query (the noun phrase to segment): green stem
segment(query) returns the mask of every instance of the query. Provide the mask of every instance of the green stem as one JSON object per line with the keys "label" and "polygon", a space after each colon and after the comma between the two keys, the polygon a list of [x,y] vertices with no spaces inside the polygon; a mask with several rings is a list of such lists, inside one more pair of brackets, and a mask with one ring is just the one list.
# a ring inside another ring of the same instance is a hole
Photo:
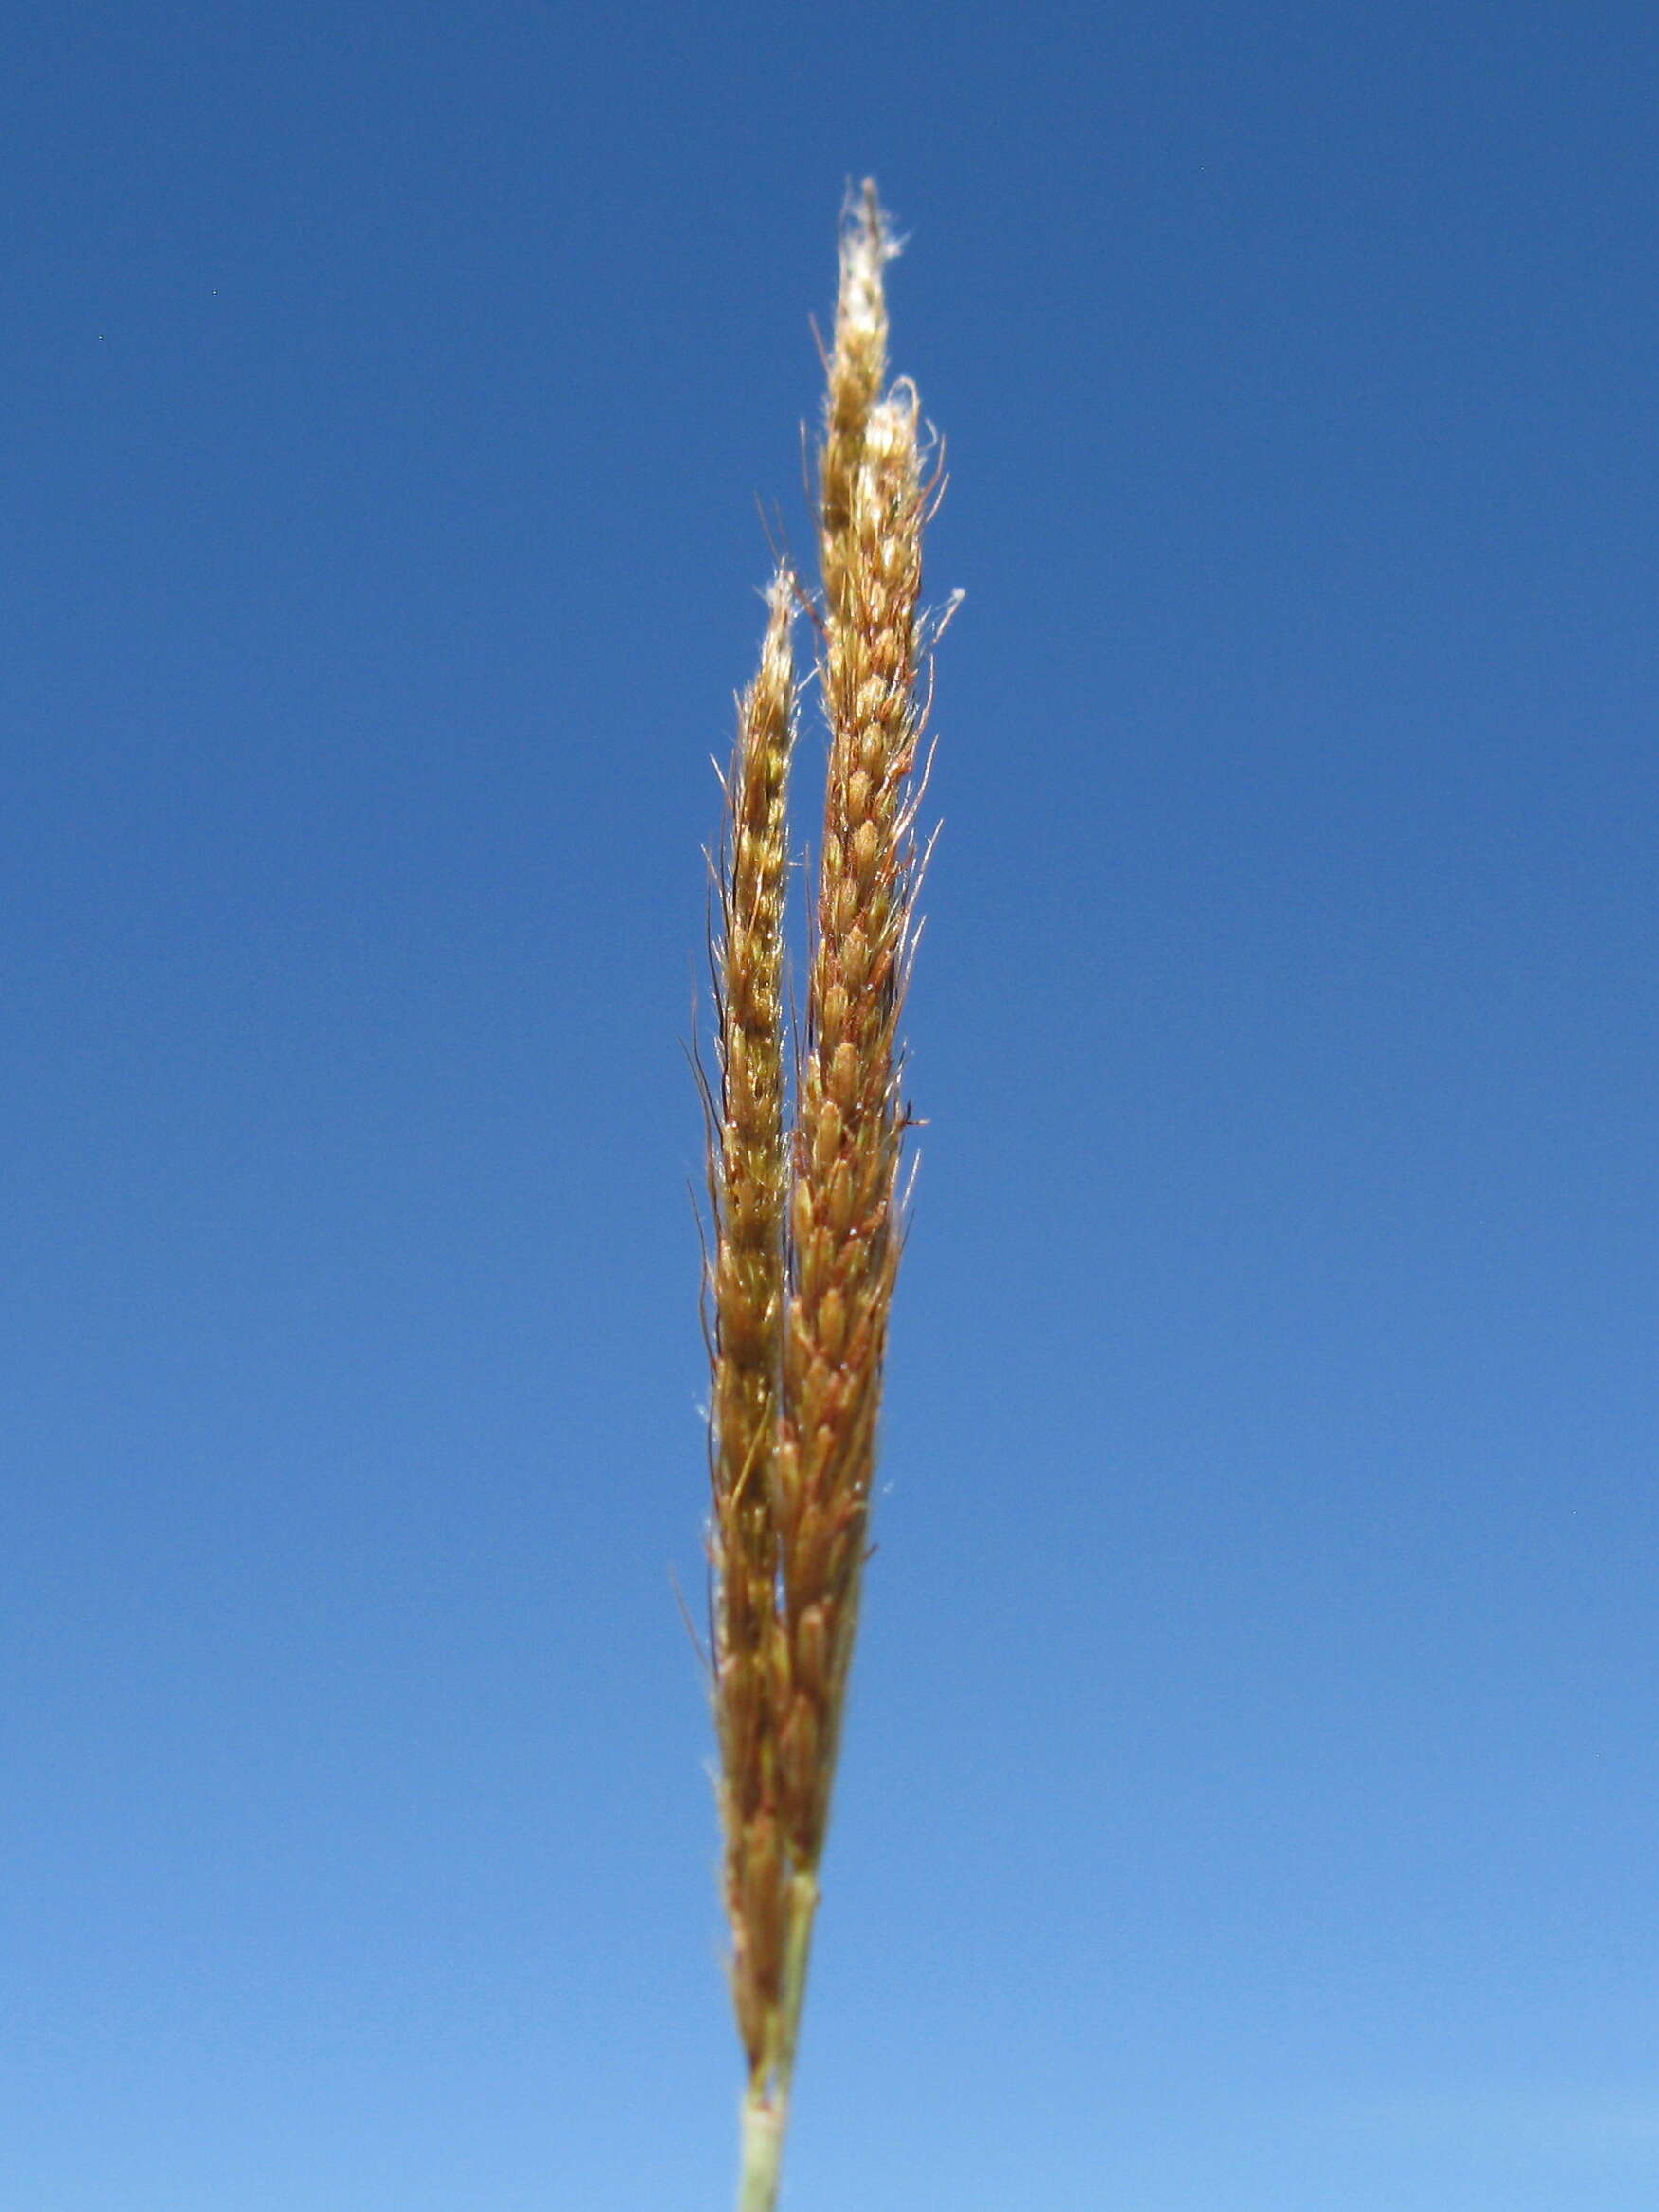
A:
{"label": "green stem", "polygon": [[764,2092],[751,2088],[744,2099],[741,2125],[741,2167],[737,2212],[773,2212],[777,2202],[785,2118],[784,2107],[767,2100]]}
{"label": "green stem", "polygon": [[807,1975],[813,1921],[820,1895],[814,1871],[797,1871],[789,1882],[787,1926],[776,2049],[770,2070],[761,2081],[751,2083],[744,2100],[741,2123],[741,2167],[737,2212],[776,2212],[789,2101]]}

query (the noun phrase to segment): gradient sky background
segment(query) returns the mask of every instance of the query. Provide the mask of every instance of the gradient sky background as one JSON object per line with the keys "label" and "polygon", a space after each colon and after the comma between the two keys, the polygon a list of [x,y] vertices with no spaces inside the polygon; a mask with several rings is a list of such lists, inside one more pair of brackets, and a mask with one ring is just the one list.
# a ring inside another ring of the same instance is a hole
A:
{"label": "gradient sky background", "polygon": [[695,1098],[681,1057],[730,705],[759,639],[766,501],[805,542],[799,424],[814,415],[842,186],[872,169],[911,244],[892,276],[895,354],[950,443],[929,587],[968,594],[939,669],[938,852],[911,1032],[924,1164],[894,1349],[878,1530],[802,2063],[787,2212],[1617,2212],[1659,2202],[1659,1772],[1655,1760],[1656,465],[1659,20],[1643,5],[556,8],[528,4],[63,5],[9,33],[0,179],[7,244],[3,852],[5,2010],[0,2201],[17,2212],[632,2212],[730,2203],[739,2066],[720,1977],[707,1711],[673,1582],[702,1607]]}

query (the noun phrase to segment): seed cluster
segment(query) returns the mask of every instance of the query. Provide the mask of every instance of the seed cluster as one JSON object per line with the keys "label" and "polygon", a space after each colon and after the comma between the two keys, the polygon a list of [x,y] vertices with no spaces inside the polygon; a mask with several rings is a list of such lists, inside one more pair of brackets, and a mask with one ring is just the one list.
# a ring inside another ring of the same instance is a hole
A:
{"label": "seed cluster", "polygon": [[782,1956],[783,1865],[773,1778],[777,1681],[785,1661],[776,1606],[775,1451],[781,1407],[780,1332],[785,1287],[784,1219],[785,1160],[783,1025],[787,777],[796,734],[796,693],[791,643],[792,584],[781,574],[770,589],[767,628],[757,675],[739,703],[737,744],[727,782],[727,827],[720,872],[719,1137],[713,1186],[716,1234],[713,1272],[714,1347],[712,1435],[714,1495],[716,1714],[720,1736],[726,1905],[734,1934],[733,1985],[740,2028],[752,2065],[758,2062],[778,2003]]}
{"label": "seed cluster", "polygon": [[779,1742],[788,1849],[798,1861],[814,1866],[821,1853],[853,1643],[872,1486],[888,1318],[898,1257],[895,1212],[902,1120],[896,1036],[914,870],[912,811],[907,796],[917,750],[916,687],[922,513],[914,395],[905,391],[871,408],[843,541],[828,551],[824,570],[844,576],[842,612],[828,623],[822,675],[832,737],[810,988],[808,1040],[795,1138],[789,1224],[794,1274],[784,1345],[784,1424],[777,1458],[778,1516],[792,1695]]}
{"label": "seed cluster", "polygon": [[780,2146],[866,1558],[889,1314],[899,1257],[898,1188],[904,1124],[897,1030],[912,938],[921,635],[921,542],[927,499],[918,452],[918,401],[908,383],[888,390],[884,264],[893,251],[871,184],[842,230],[839,299],[819,465],[818,534],[822,584],[819,676],[830,734],[825,811],[811,933],[804,1044],[788,1128],[784,1034],[785,800],[797,719],[788,626],[802,589],[784,572],[774,581],[760,669],[741,704],[719,877],[717,1130],[710,1156],[714,1219],[712,1433],[715,1694],[734,2002],[750,2074],[746,2116],[758,2173]]}

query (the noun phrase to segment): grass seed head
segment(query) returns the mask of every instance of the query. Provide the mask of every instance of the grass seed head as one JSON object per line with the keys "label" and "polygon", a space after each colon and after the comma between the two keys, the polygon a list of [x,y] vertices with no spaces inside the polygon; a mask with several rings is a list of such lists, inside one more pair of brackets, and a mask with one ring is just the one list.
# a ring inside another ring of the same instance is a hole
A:
{"label": "grass seed head", "polygon": [[797,721],[789,615],[803,594],[789,575],[775,579],[758,673],[741,701],[717,878],[718,1096],[712,1100],[713,1632],[726,1906],[732,1925],[732,1994],[751,2076],[745,2110],[745,2207],[771,2207],[858,1610],[892,1298],[901,1248],[898,1188],[904,1130],[897,1023],[915,934],[917,755],[925,707],[918,698],[922,531],[931,492],[921,480],[916,393],[906,382],[888,389],[885,265],[895,250],[872,183],[846,212],[819,467],[818,533],[822,586],[819,684],[829,730],[829,756],[808,959],[804,1038],[788,1120],[784,1037],[786,790]]}
{"label": "grass seed head", "polygon": [[713,1369],[711,1407],[715,1582],[714,1693],[720,1750],[726,1901],[734,1937],[732,1974],[735,2007],[752,2071],[762,2067],[779,2001],[785,1871],[775,1783],[777,1708],[787,1667],[776,1598],[777,1539],[772,1502],[781,1387],[780,1334],[785,1286],[786,1169],[783,1017],[787,778],[796,732],[796,689],[791,646],[793,579],[780,572],[768,594],[768,621],[757,675],[739,703],[737,742],[727,782],[727,819],[719,863],[718,1018],[719,1124],[712,1157]]}

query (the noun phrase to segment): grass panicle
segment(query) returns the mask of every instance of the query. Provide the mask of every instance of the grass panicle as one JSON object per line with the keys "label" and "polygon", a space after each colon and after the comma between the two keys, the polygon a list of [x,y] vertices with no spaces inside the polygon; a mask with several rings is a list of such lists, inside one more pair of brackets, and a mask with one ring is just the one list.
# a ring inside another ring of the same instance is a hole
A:
{"label": "grass panicle", "polygon": [[914,394],[905,390],[870,409],[843,544],[834,548],[844,581],[843,610],[827,621],[821,672],[832,741],[810,975],[807,1043],[795,1135],[790,1197],[792,1283],[784,1343],[784,1420],[777,1459],[778,1516],[792,1695],[780,1741],[785,1831],[793,1863],[816,1869],[826,1831],[867,1536],[890,1308],[899,1255],[896,1214],[902,1124],[896,1032],[916,871],[911,787],[919,736],[916,698],[923,503]]}
{"label": "grass panicle", "polygon": [[768,2029],[777,2018],[784,1950],[784,1866],[774,1780],[777,1686],[786,1664],[776,1601],[775,1452],[781,1406],[780,1329],[786,1286],[784,996],[787,779],[796,733],[796,688],[791,642],[793,579],[781,571],[768,592],[768,621],[757,676],[739,702],[737,740],[726,785],[727,815],[719,865],[718,1128],[711,1180],[715,1226],[712,1427],[715,1587],[714,1648],[727,1909],[733,1933],[732,1985],[739,2025],[752,2074],[766,2065]]}
{"label": "grass panicle", "polygon": [[759,673],[741,704],[719,872],[717,1127],[710,1151],[712,1196],[714,1678],[734,2001],[748,2065],[739,2212],[773,2212],[866,1556],[890,1311],[900,1254],[899,1181],[905,1127],[898,1027],[914,932],[920,698],[922,535],[928,510],[914,388],[887,384],[885,267],[894,249],[872,183],[842,224],[839,287],[819,462],[820,687],[829,730],[829,764],[807,968],[805,1036],[788,1126],[784,1040],[785,806],[796,690],[788,644],[793,579],[775,580]]}

